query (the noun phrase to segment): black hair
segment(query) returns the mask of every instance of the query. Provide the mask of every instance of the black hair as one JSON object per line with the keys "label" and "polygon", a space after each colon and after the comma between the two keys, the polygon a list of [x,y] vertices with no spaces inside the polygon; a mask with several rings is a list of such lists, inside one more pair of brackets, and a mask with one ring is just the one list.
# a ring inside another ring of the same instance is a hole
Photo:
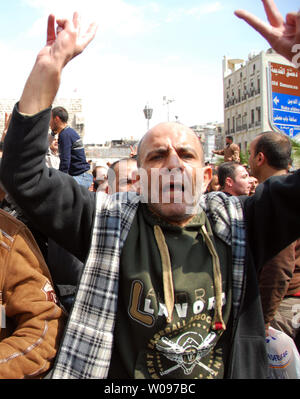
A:
{"label": "black hair", "polygon": [[60,118],[63,123],[67,123],[69,118],[69,117],[68,113],[66,109],[60,106],[59,106],[52,109],[52,115],[54,119],[57,115]]}
{"label": "black hair", "polygon": [[226,180],[226,178],[230,177],[231,179],[235,180],[236,172],[236,168],[241,165],[237,162],[226,162],[219,165],[218,170],[218,178],[221,189],[224,189]]}
{"label": "black hair", "polygon": [[284,169],[288,169],[289,165],[291,161],[291,157],[292,149],[290,140],[287,135],[278,132],[271,131],[265,132],[258,136],[259,137],[254,150],[255,157],[260,152],[264,154],[267,159],[268,164],[275,169],[280,170]]}

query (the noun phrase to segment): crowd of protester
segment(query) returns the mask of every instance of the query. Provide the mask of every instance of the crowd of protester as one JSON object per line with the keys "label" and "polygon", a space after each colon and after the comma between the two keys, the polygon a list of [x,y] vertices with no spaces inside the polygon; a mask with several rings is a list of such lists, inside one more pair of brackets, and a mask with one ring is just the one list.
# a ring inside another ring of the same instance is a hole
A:
{"label": "crowd of protester", "polygon": [[[95,28],[92,24],[82,37],[76,12],[72,21],[58,21],[59,33],[55,36],[53,15],[49,16],[47,48],[52,47],[46,68],[40,56],[30,75],[20,100],[11,114],[5,116],[4,144],[0,173],[2,185],[0,219],[0,302],[1,309],[0,378],[210,378],[267,378],[268,365],[264,340],[271,325],[293,337],[299,351],[299,324],[295,319],[300,299],[299,172],[291,172],[291,144],[288,137],[278,132],[261,132],[249,145],[249,165],[240,164],[239,147],[227,136],[224,150],[213,152],[224,157],[224,163],[204,165],[203,150],[198,138],[192,130],[178,123],[162,123],[149,130],[129,156],[110,164],[101,161],[92,168],[86,158],[81,138],[68,125],[68,112],[60,106],[51,110],[63,66],[83,50],[94,37]],[[264,4],[271,26],[242,11],[236,13],[254,27],[284,56],[291,58],[284,34],[286,23],[294,27],[294,36],[289,32],[290,41],[300,39],[299,13],[291,13],[285,24],[272,0],[265,0]],[[155,169],[159,170],[157,202],[152,196]],[[191,189],[177,179],[184,175],[190,179]],[[194,195],[192,204],[187,202],[186,194],[190,191]],[[169,194],[169,201],[163,202],[164,193]],[[60,72],[54,75],[52,67]]]}

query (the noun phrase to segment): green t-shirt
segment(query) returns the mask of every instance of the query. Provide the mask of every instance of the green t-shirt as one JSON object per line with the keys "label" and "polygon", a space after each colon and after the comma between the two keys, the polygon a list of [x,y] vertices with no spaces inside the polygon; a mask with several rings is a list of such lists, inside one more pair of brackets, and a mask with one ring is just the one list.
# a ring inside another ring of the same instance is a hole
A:
{"label": "green t-shirt", "polygon": [[[200,231],[200,226],[208,222],[204,212],[194,217],[190,223],[183,228],[168,224],[152,214],[145,204],[140,204],[123,249],[121,257],[118,305],[112,358],[108,378],[115,378],[223,378],[230,338],[228,331],[232,299],[231,288],[231,249],[215,236],[214,238],[215,246],[220,260],[222,279],[222,309],[223,319],[228,329],[223,333],[210,329],[214,311],[215,297],[212,258]],[[162,275],[161,257],[154,234],[154,225],[159,225],[163,232],[169,252],[173,278],[175,302],[172,321],[167,324]]]}

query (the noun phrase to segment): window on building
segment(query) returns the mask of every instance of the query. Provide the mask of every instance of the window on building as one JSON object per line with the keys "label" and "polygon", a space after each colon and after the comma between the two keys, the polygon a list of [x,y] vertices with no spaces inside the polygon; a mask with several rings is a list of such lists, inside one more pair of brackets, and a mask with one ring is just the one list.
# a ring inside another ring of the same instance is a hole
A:
{"label": "window on building", "polygon": [[242,122],[243,128],[246,128],[247,124],[247,113],[244,113],[243,117],[242,118]]}
{"label": "window on building", "polygon": [[255,113],[253,108],[251,111],[251,124],[254,124],[255,120]]}
{"label": "window on building", "polygon": [[261,107],[259,107],[261,106],[257,107],[257,121],[260,122],[261,122]]}
{"label": "window on building", "polygon": [[242,122],[241,114],[240,113],[236,119],[236,127],[237,131],[240,131],[241,130]]}

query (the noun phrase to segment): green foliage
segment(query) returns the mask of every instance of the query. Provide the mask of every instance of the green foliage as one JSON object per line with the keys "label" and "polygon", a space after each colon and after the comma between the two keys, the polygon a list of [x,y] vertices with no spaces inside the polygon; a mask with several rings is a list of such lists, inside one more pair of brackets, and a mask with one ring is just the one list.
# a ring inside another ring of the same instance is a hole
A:
{"label": "green foliage", "polygon": [[293,166],[296,168],[299,168],[300,166],[300,142],[296,141],[295,139],[291,139],[292,151]]}
{"label": "green foliage", "polygon": [[217,166],[221,165],[224,161],[224,156],[218,155],[214,155],[213,162],[216,166]]}
{"label": "green foliage", "polygon": [[247,164],[248,166],[249,162],[248,162],[249,160],[249,155],[248,151],[244,152],[241,151],[240,154],[240,163],[243,164]]}

